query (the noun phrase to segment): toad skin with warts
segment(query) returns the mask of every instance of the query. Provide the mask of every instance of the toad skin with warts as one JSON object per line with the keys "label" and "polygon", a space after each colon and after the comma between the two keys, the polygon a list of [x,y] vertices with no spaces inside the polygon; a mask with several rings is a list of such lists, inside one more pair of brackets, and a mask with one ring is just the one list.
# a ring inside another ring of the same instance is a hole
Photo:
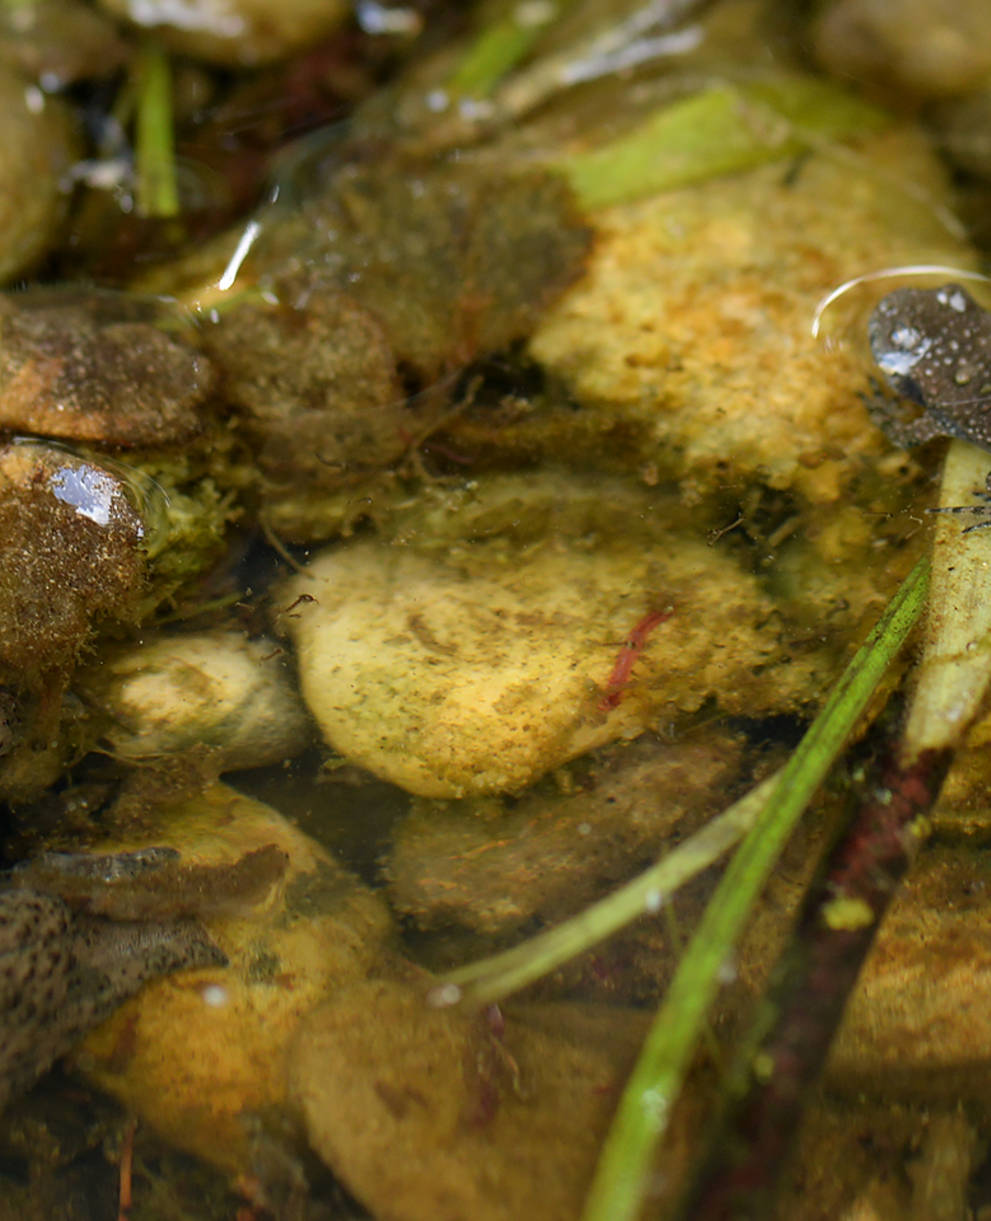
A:
{"label": "toad skin with warts", "polygon": [[869,341],[874,358],[893,390],[924,410],[915,416],[904,406],[880,397],[869,404],[873,418],[891,440],[906,448],[943,435],[963,439],[991,451],[991,313],[979,306],[960,285],[948,284],[934,290],[900,289],[881,299],[869,321]]}
{"label": "toad skin with warts", "polygon": [[0,889],[0,1110],[15,1096],[28,1089],[41,1074],[146,981],[183,968],[225,965],[226,959],[195,920],[189,918],[169,921],[120,921],[73,913],[60,898],[29,889]]}

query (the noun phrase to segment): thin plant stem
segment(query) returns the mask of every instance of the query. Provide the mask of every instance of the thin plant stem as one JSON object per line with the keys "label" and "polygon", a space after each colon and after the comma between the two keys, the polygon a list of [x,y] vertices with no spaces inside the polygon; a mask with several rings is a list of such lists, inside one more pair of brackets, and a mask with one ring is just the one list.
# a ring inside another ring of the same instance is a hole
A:
{"label": "thin plant stem", "polygon": [[526,17],[529,10],[518,4],[510,4],[506,15],[486,27],[474,41],[447,82],[449,90],[454,94],[486,99],[511,70],[527,56],[535,44],[572,0],[557,0],[541,9],[539,19]]}
{"label": "thin plant stem", "polygon": [[462,1002],[484,1006],[502,999],[546,975],[645,914],[654,913],[680,887],[724,856],[754,824],[781,774],[775,773],[640,875],[569,920],[513,948],[444,974],[431,996],[435,1004]]}
{"label": "thin plant stem", "polygon": [[707,1125],[707,1149],[676,1215],[683,1221],[716,1221],[741,1215],[770,1216],[808,1098],[817,1082],[862,966],[903,877],[929,832],[931,810],[955,755],[951,746],[921,753],[906,766],[897,761],[900,750],[883,721],[873,726],[860,757],[871,760],[855,790],[860,792],[846,829],[827,855],[818,878],[806,893],[790,941],[779,958],[749,1031],[737,1044],[735,1063],[723,1086],[722,1115]]}
{"label": "thin plant stem", "polygon": [[754,902],[804,808],[827,773],[922,610],[928,587],[929,561],[920,560],[889,604],[882,618],[848,666],[823,709],[783,769],[766,808],[731,860],[677,969],[617,1108],[583,1212],[583,1221],[635,1221],[644,1203],[653,1155],[667,1125],[720,980]]}
{"label": "thin plant stem", "polygon": [[171,74],[168,57],[162,47],[148,41],[137,58],[138,96],[135,143],[137,211],[141,216],[164,218],[176,216],[180,210],[174,153]]}

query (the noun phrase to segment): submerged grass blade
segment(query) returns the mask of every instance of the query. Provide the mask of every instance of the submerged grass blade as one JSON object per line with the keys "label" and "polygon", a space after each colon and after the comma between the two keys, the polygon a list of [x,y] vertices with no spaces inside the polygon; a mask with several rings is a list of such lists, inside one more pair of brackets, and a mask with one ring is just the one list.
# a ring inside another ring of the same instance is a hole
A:
{"label": "submerged grass blade", "polygon": [[767,806],[729,864],[680,963],[619,1104],[583,1213],[583,1221],[635,1221],[644,1200],[654,1150],[664,1131],[718,987],[721,967],[729,958],[753,904],[800,815],[831,766],[923,607],[928,587],[929,563],[924,559],[917,564],[847,668],[825,706],[782,771]]}
{"label": "submerged grass blade", "polygon": [[438,1005],[462,1000],[473,1005],[486,1005],[507,997],[589,949],[648,912],[656,911],[677,889],[724,856],[754,824],[776,784],[779,773],[769,777],[757,787],[636,878],[567,921],[511,949],[444,974],[432,997]]}
{"label": "submerged grass blade", "polygon": [[806,1105],[818,1081],[850,997],[885,914],[928,832],[931,812],[953,758],[952,748],[927,752],[905,768],[897,760],[898,747],[883,719],[872,726],[861,758],[870,759],[845,829],[827,854],[817,878],[806,893],[789,941],[769,976],[773,981],[758,1005],[748,1034],[738,1041],[734,1065],[723,1081],[723,1115],[709,1121],[703,1142],[708,1146],[675,1216],[681,1221],[717,1221],[736,1216],[771,1216]]}
{"label": "submerged grass blade", "polygon": [[137,211],[141,216],[164,218],[176,216],[180,210],[174,153],[171,73],[168,57],[161,46],[148,42],[142,48],[137,65],[138,94],[135,145]]}
{"label": "submerged grass blade", "polygon": [[807,77],[783,75],[773,80],[718,84],[659,109],[629,133],[603,146],[569,156],[558,165],[570,182],[583,206],[590,208],[605,207],[795,155],[819,143],[840,140],[882,127],[887,116],[834,86]]}
{"label": "submerged grass blade", "polygon": [[474,41],[447,82],[448,90],[457,95],[486,99],[504,77],[525,58],[549,26],[569,4],[571,0],[557,0],[539,7],[510,4],[505,16],[487,26]]}

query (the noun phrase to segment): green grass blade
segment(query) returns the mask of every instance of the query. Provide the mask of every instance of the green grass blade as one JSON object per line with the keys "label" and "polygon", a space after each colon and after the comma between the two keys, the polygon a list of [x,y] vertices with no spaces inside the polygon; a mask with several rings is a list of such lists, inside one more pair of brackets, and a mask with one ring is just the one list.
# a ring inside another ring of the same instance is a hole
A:
{"label": "green grass blade", "polygon": [[439,1004],[461,1001],[474,1005],[485,1005],[504,998],[544,976],[647,913],[656,911],[678,888],[723,857],[754,824],[779,778],[775,773],[636,878],[567,921],[515,947],[443,975],[432,997]]}
{"label": "green grass blade", "polygon": [[917,564],[847,668],[825,706],[778,777],[777,785],[758,823],[751,829],[727,868],[680,963],[623,1094],[586,1203],[582,1221],[635,1221],[644,1200],[654,1150],[664,1131],[719,985],[720,970],[730,957],[753,904],[805,806],[828,771],[922,609],[928,588],[929,562],[924,559]]}
{"label": "green grass blade", "polygon": [[162,48],[152,43],[145,43],[137,64],[138,97],[135,142],[137,210],[140,216],[165,218],[176,216],[180,210],[174,153],[171,73],[168,57]]}
{"label": "green grass blade", "polygon": [[798,155],[807,148],[834,143],[884,126],[886,115],[833,85],[798,75],[784,75],[770,80],[717,84],[658,109],[628,133],[600,147],[568,155],[558,163],[583,206],[594,210]]}
{"label": "green grass blade", "polygon": [[485,28],[470,47],[447,82],[448,89],[456,95],[483,98],[489,97],[498,85],[529,53],[540,38],[572,0],[558,0],[539,9],[539,17],[529,16],[530,10],[520,4],[510,4],[506,15]]}

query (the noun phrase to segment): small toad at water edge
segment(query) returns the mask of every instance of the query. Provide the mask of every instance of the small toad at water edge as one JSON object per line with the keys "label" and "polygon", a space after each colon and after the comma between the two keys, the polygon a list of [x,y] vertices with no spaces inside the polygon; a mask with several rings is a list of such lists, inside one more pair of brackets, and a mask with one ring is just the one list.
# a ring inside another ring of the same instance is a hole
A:
{"label": "small toad at water edge", "polygon": [[[950,283],[934,290],[900,289],[881,299],[869,321],[869,337],[872,354],[892,389],[922,410],[914,413],[909,406],[878,395],[869,405],[873,419],[892,441],[905,447],[943,436],[965,439],[983,449],[991,451],[991,313],[979,306],[961,286]],[[991,527],[991,503],[945,510],[977,513],[989,518],[967,529]],[[984,492],[978,495],[991,502],[991,471]]]}
{"label": "small toad at water edge", "polygon": [[13,1097],[30,1087],[52,1063],[148,980],[187,967],[225,964],[227,960],[194,918],[163,921],[116,920],[74,912],[59,897],[29,889],[1,887],[0,892],[0,1110]]}

